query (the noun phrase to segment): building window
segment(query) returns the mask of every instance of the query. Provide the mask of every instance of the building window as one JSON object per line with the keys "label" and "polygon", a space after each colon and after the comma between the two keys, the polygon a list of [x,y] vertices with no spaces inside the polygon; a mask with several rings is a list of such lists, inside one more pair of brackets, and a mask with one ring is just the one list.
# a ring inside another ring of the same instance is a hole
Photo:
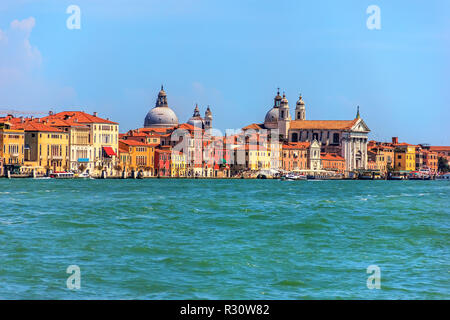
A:
{"label": "building window", "polygon": [[333,136],[333,144],[339,144],[339,133],[334,133]]}

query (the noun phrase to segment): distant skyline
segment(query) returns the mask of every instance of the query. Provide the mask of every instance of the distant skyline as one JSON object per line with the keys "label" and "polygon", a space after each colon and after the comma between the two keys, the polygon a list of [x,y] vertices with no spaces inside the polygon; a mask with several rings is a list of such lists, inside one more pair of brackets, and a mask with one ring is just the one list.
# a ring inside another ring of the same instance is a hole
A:
{"label": "distant skyline", "polygon": [[[208,104],[214,116],[213,126],[221,130],[241,128],[251,123],[261,123],[271,106],[278,87],[287,94],[292,115],[300,92],[306,104],[306,117],[310,120],[331,120],[354,119],[358,104],[363,119],[371,130],[370,139],[389,141],[392,136],[398,136],[399,140],[415,144],[450,145],[449,125],[450,23],[450,1],[389,1],[385,0],[323,1],[264,1],[156,0],[146,1],[66,0],[3,0],[0,4],[0,110],[20,110],[37,112],[81,110],[119,122],[121,132],[142,126],[146,114],[154,105],[161,83],[167,93],[169,106],[176,112],[180,123],[187,122],[198,102],[202,116]],[[381,9],[381,30],[369,30],[365,24],[369,16],[365,11],[372,4]],[[81,11],[81,29],[67,29],[66,22],[70,15],[65,12],[69,5],[77,5]]]}

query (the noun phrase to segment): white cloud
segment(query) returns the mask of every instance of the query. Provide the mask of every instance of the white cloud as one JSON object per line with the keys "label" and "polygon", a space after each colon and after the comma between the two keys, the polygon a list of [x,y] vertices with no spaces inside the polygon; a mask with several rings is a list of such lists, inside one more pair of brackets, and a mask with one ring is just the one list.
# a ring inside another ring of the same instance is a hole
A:
{"label": "white cloud", "polygon": [[22,109],[32,110],[37,108],[46,110],[51,107],[54,107],[60,104],[72,104],[73,100],[76,96],[75,90],[70,87],[51,82],[44,75],[44,69],[42,65],[42,57],[38,48],[30,42],[30,37],[36,25],[36,21],[34,17],[30,17],[22,20],[13,20],[10,24],[8,29],[4,30],[0,30],[0,110],[6,107],[17,109],[24,108]]}

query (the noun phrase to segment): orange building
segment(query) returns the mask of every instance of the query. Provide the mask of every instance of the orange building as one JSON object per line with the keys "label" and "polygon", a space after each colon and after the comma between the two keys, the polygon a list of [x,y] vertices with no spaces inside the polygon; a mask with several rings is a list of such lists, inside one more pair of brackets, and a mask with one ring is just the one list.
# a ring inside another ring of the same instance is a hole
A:
{"label": "orange building", "polygon": [[450,146],[430,146],[428,150],[433,151],[437,153],[439,159],[440,156],[441,157],[445,158],[450,164]]}
{"label": "orange building", "polygon": [[19,172],[20,168],[24,163],[24,153],[25,135],[23,129],[14,128],[9,122],[0,123],[0,157],[2,160],[2,167],[5,166],[7,171],[15,172]]}
{"label": "orange building", "polygon": [[281,152],[281,165],[282,169],[286,171],[297,170],[304,170],[308,169],[308,149],[310,146],[310,142],[290,142],[292,143],[283,144]]}
{"label": "orange building", "polygon": [[426,150],[426,149],[422,151],[423,155],[423,165],[424,167],[428,167],[433,173],[436,173],[438,169],[438,153],[434,151]]}
{"label": "orange building", "polygon": [[332,171],[334,171],[338,173],[343,174],[345,173],[345,159],[342,157],[336,154],[332,153],[321,153],[321,161],[323,170]]}
{"label": "orange building", "polygon": [[144,176],[152,176],[154,171],[154,153],[156,144],[146,144],[146,143],[134,140],[125,140],[121,139],[119,142],[119,148],[123,150],[123,156],[128,151],[128,163],[124,166],[130,169],[129,170],[137,172]]}

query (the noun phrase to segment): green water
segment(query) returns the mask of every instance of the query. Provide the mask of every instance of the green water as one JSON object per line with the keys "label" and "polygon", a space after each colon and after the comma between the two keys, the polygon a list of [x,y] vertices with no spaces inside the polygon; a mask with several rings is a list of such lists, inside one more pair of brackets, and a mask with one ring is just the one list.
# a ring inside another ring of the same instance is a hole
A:
{"label": "green water", "polygon": [[[0,179],[0,298],[7,299],[335,299],[450,299],[449,205],[450,183],[443,181],[283,181],[269,180],[64,180]],[[68,265],[79,265],[81,272],[81,289],[69,290],[66,285]],[[381,271],[381,289],[368,290],[366,267],[377,264]]]}

